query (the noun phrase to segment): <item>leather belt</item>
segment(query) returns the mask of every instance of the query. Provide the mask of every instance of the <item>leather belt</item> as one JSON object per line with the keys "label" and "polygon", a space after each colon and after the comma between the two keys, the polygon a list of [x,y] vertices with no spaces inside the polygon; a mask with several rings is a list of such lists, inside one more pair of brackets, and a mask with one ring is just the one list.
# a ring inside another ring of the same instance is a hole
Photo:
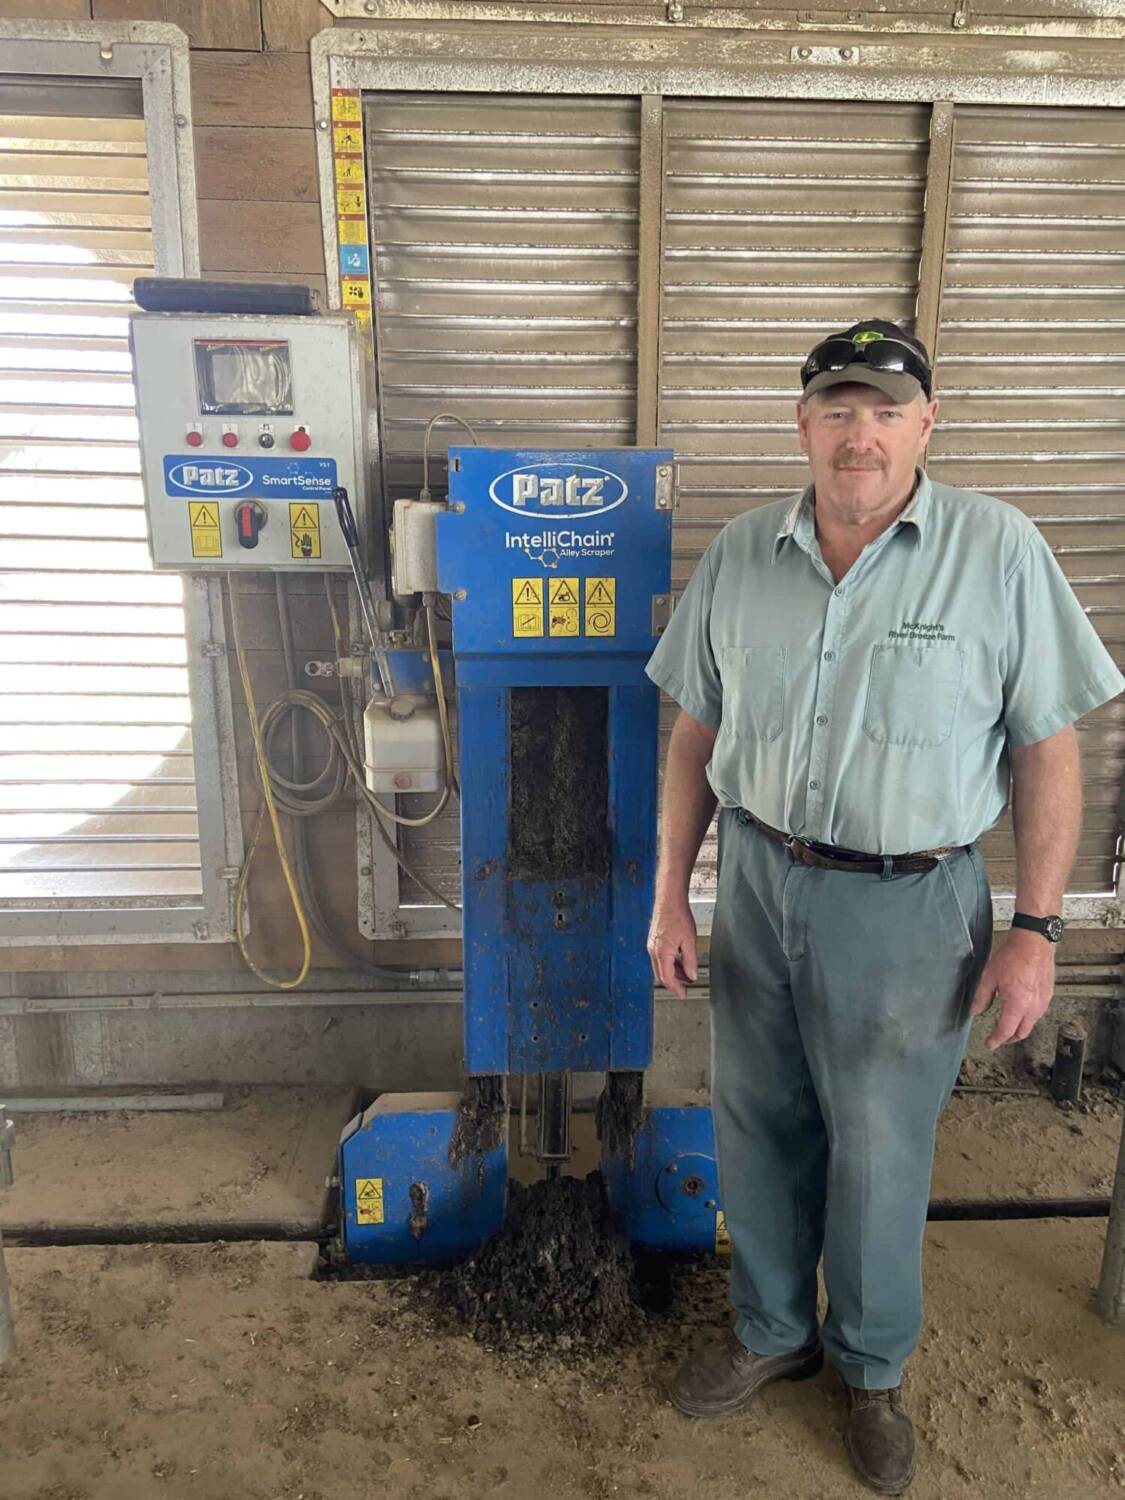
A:
{"label": "leather belt", "polygon": [[792,860],[823,869],[881,874],[924,873],[935,868],[940,858],[969,850],[970,845],[948,846],[892,856],[869,854],[804,840],[767,825],[747,810],[739,808],[736,813],[740,822],[754,826],[769,838],[786,848]]}

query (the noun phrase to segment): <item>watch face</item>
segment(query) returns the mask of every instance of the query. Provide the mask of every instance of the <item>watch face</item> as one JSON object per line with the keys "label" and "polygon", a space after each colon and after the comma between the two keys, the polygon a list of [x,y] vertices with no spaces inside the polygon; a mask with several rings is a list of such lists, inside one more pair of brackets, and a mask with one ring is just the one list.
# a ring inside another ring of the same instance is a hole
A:
{"label": "watch face", "polygon": [[1065,925],[1059,916],[1051,916],[1046,919],[1045,931],[1047,935],[1052,942],[1057,942],[1061,939]]}

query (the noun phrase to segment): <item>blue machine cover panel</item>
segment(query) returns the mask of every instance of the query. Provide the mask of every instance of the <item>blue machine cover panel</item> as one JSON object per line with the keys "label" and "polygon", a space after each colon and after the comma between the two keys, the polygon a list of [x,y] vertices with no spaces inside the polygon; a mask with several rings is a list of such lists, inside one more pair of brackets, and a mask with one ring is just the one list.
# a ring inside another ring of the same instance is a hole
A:
{"label": "blue machine cover panel", "polygon": [[653,598],[670,590],[670,540],[672,513],[672,453],[666,450],[616,449],[559,451],[450,448],[449,500],[465,509],[437,517],[440,588],[466,597],[453,600],[454,642],[456,654],[642,654],[647,658],[655,645],[652,621]]}

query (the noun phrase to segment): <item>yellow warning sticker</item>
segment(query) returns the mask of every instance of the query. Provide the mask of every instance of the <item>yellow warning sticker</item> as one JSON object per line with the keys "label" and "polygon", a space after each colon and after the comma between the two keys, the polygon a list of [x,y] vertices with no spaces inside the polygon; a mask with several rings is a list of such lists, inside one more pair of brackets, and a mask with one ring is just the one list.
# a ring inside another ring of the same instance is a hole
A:
{"label": "yellow warning sticker", "polygon": [[340,217],[337,222],[338,238],[341,244],[365,244],[367,239],[366,224],[365,219],[361,217]]}
{"label": "yellow warning sticker", "polygon": [[338,187],[336,191],[337,209],[337,215],[350,215],[365,214],[366,210],[365,195],[363,188],[358,189],[350,187]]}
{"label": "yellow warning sticker", "polygon": [[357,122],[361,120],[361,111],[360,96],[358,91],[337,91],[333,90],[331,110],[333,121],[341,122],[348,121],[353,121]]}
{"label": "yellow warning sticker", "polygon": [[352,307],[369,306],[371,301],[371,285],[366,277],[343,277],[341,281],[341,295],[344,306]]}
{"label": "yellow warning sticker", "polygon": [[542,637],[544,633],[543,582],[542,578],[512,578],[512,605],[513,635],[517,638]]}
{"label": "yellow warning sticker", "polygon": [[579,580],[575,578],[553,578],[548,580],[549,634],[553,636],[576,637],[580,634],[579,619]]}
{"label": "yellow warning sticker", "polygon": [[362,183],[364,179],[362,159],[338,157],[335,160],[335,179],[338,184]]}
{"label": "yellow warning sticker", "polygon": [[558,637],[576,637],[580,635],[578,605],[552,604],[549,610],[549,634]]}
{"label": "yellow warning sticker", "polygon": [[357,1225],[384,1223],[384,1180],[377,1178],[357,1178],[355,1182],[356,1198],[356,1219]]}
{"label": "yellow warning sticker", "polygon": [[190,532],[193,558],[214,558],[222,556],[222,544],[217,503],[208,501],[188,502]]}
{"label": "yellow warning sticker", "polygon": [[312,560],[321,558],[321,541],[319,511],[319,503],[311,501],[289,502],[289,510],[291,537],[291,555],[295,558]]}
{"label": "yellow warning sticker", "polygon": [[588,636],[601,637],[613,637],[616,632],[616,578],[590,577],[585,580],[585,632]]}
{"label": "yellow warning sticker", "polygon": [[372,311],[370,306],[361,306],[355,307],[354,314],[356,323],[359,328],[365,330],[371,327],[372,319]]}
{"label": "yellow warning sticker", "polygon": [[363,148],[362,132],[358,124],[335,124],[333,131],[333,145],[334,151],[337,155],[342,154],[360,153]]}
{"label": "yellow warning sticker", "polygon": [[731,1251],[731,1240],[726,1227],[725,1214],[722,1210],[716,1212],[715,1235],[715,1253],[719,1255],[729,1255]]}

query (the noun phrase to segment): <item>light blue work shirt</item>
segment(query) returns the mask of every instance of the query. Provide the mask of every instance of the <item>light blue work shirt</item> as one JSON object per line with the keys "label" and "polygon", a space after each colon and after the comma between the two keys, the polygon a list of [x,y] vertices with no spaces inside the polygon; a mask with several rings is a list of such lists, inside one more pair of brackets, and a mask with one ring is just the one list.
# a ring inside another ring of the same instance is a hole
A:
{"label": "light blue work shirt", "polygon": [[1004,813],[1009,793],[1009,748],[1045,739],[1120,693],[1125,681],[1085,615],[1037,527],[1015,507],[983,494],[935,483],[919,469],[914,495],[898,519],[865,548],[838,585],[824,561],[815,534],[813,490],[745,513],[728,524],[704,554],[646,670],[698,722],[719,728],[707,774],[721,806],[743,806],[769,825],[807,839],[869,853],[894,854],[972,842]]}

